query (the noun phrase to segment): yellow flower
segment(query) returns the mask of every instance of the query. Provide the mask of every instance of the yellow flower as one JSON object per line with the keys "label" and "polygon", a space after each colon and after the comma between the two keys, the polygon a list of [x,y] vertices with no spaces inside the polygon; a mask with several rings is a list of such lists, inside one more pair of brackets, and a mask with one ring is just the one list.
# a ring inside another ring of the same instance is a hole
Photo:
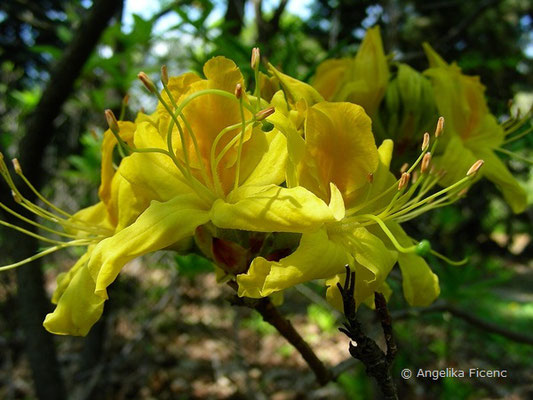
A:
{"label": "yellow flower", "polygon": [[368,30],[355,58],[331,59],[325,61],[318,66],[317,71],[311,82],[312,86],[328,101],[345,101],[360,105],[364,108],[367,114],[374,118],[377,112],[379,105],[385,94],[389,78],[389,69],[380,34],[379,25]]}
{"label": "yellow flower", "polygon": [[[123,161],[119,172],[128,183],[154,200],[134,223],[96,245],[88,263],[88,269],[96,284],[95,293],[103,298],[107,297],[106,288],[116,277],[123,266],[130,260],[143,254],[165,248],[176,242],[193,235],[197,227],[210,222],[218,228],[265,232],[315,232],[324,222],[336,220],[336,203],[332,200],[330,206],[303,187],[286,188],[279,186],[284,180],[287,151],[286,139],[276,128],[266,133],[261,128],[262,109],[267,105],[259,99],[249,96],[242,90],[235,91],[237,86],[244,87],[243,77],[234,63],[222,57],[216,57],[207,62],[203,69],[206,79],[182,78],[171,79],[169,85],[159,97],[162,106],[169,114],[168,122],[156,123],[148,121],[139,123],[134,140],[134,153]],[[166,120],[163,111],[158,121]]]}
{"label": "yellow flower", "polygon": [[[43,325],[49,331],[56,334],[86,335],[91,327],[100,317],[103,311],[104,299],[95,295],[95,282],[89,273],[88,262],[96,244],[133,222],[142,211],[148,206],[149,200],[134,191],[131,185],[116,171],[112,164],[113,152],[117,142],[110,129],[103,134],[102,151],[101,184],[99,190],[100,202],[84,209],[72,215],[56,207],[34,189],[25,177],[17,161],[14,162],[16,172],[36,194],[52,211],[43,208],[24,198],[12,180],[2,159],[0,169],[5,180],[14,192],[15,200],[40,217],[60,227],[60,230],[28,220],[2,203],[0,206],[6,211],[18,217],[23,221],[35,225],[44,231],[69,241],[55,239],[29,232],[22,228],[0,221],[3,224],[33,236],[43,241],[55,245],[29,258],[2,268],[7,269],[13,268],[61,249],[74,246],[86,246],[87,250],[68,272],[59,274],[57,287],[51,300],[56,306],[55,310],[47,315]],[[123,134],[123,140],[128,143],[132,143],[135,130],[135,123],[119,121],[117,125]]]}
{"label": "yellow flower", "polygon": [[449,184],[458,180],[463,170],[477,159],[483,159],[485,163],[482,175],[494,183],[503,194],[505,199],[515,213],[523,212],[527,205],[527,198],[525,190],[520,186],[504,164],[495,153],[504,141],[505,131],[488,109],[484,94],[485,88],[481,83],[478,76],[465,76],[455,63],[448,64],[426,43],[424,48],[431,67],[424,72],[430,79],[433,85],[437,106],[440,114],[446,118],[446,136],[448,141],[444,153],[437,163],[447,171],[447,175],[443,180],[443,184]]}
{"label": "yellow flower", "polygon": [[[422,257],[416,255],[417,245],[403,231],[398,223],[413,217],[448,200],[467,184],[470,178],[466,178],[454,188],[449,188],[432,195],[432,200],[422,197],[437,181],[438,177],[430,175],[426,165],[422,178],[408,189],[406,184],[398,189],[398,182],[388,170],[392,154],[392,142],[387,140],[377,149],[372,136],[370,119],[361,107],[350,103],[335,103],[321,102],[307,109],[303,139],[285,113],[278,111],[268,119],[290,140],[287,179],[289,187],[304,186],[326,202],[337,204],[336,208],[346,212],[339,212],[337,221],[327,221],[318,231],[303,233],[299,247],[290,255],[277,261],[269,261],[261,257],[254,258],[247,273],[237,276],[240,296],[263,297],[295,285],[315,279],[328,279],[328,296],[335,305],[336,288],[335,282],[342,278],[347,263],[356,273],[356,286],[355,295],[357,305],[372,296],[375,291],[386,291],[385,279],[398,259],[404,279],[404,294],[409,303],[415,305],[428,305],[439,295],[438,280]],[[411,173],[429,149],[427,145],[420,158],[413,166]],[[423,188],[424,193],[415,191]],[[427,205],[434,199],[434,205]]]}

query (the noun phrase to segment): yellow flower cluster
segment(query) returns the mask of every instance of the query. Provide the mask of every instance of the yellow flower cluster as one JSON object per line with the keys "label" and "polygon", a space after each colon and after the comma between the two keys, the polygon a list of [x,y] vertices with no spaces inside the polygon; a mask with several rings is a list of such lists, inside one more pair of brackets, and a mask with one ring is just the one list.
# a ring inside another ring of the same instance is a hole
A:
{"label": "yellow flower cluster", "polygon": [[[58,226],[56,230],[27,219],[4,204],[0,207],[25,221],[66,240],[54,240],[2,221],[3,224],[35,236],[54,245],[29,259],[0,268],[8,270],[68,246],[85,246],[88,250],[68,272],[60,275],[53,298],[56,308],[44,321],[45,328],[55,334],[86,335],[102,313],[108,287],[131,259],[162,249],[190,250],[192,242],[220,268],[220,275],[237,283],[239,296],[265,297],[314,279],[325,279],[331,303],[340,304],[336,284],[344,279],[346,264],[356,273],[356,304],[371,300],[375,291],[391,293],[385,280],[397,261],[402,272],[404,296],[410,305],[429,305],[439,294],[438,279],[423,258],[428,252],[440,257],[425,240],[418,243],[402,230],[400,223],[460,198],[471,184],[482,162],[474,159],[461,170],[462,178],[443,184],[443,174],[431,165],[443,128],[443,119],[438,121],[433,140],[426,133],[419,156],[398,179],[389,171],[394,145],[389,139],[376,146],[371,119],[384,95],[388,77],[386,60],[380,60],[378,70],[363,56],[319,70],[328,73],[327,82],[315,80],[316,89],[269,66],[269,76],[259,73],[259,52],[255,48],[252,60],[256,81],[254,93],[246,92],[245,80],[237,66],[229,59],[217,56],[204,64],[204,79],[191,73],[169,78],[165,67],[162,71],[162,91],[142,72],[138,78],[160,102],[152,115],[139,114],[134,122],[117,121],[111,111],[105,111],[110,129],[103,134],[100,203],[71,215],[52,205],[30,185],[16,161],[14,170],[47,206],[42,207],[22,197],[1,157],[0,170],[19,204]],[[383,48],[375,40],[362,46],[378,60]],[[353,84],[337,83],[343,66],[349,66]],[[117,168],[113,163],[113,153],[117,145],[123,157]],[[377,75],[371,79],[363,78],[370,68]]]}

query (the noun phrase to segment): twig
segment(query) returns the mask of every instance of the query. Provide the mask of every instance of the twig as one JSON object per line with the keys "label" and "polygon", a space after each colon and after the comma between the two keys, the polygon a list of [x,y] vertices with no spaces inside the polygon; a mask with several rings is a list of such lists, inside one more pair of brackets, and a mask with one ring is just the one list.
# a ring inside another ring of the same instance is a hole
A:
{"label": "twig", "polygon": [[530,345],[533,345],[533,337],[525,334],[509,330],[497,324],[487,321],[472,314],[448,303],[440,303],[426,308],[398,311],[393,314],[395,320],[399,320],[411,317],[416,317],[424,314],[438,312],[448,312],[454,316],[461,319],[482,331],[500,335],[513,341]]}
{"label": "twig", "polygon": [[387,355],[383,352],[374,340],[367,336],[357,318],[354,296],[355,284],[355,272],[351,272],[348,265],[346,268],[346,278],[344,288],[339,282],[337,285],[341,293],[343,301],[345,315],[347,320],[344,324],[344,328],[338,329],[354,341],[350,343],[349,351],[353,358],[360,360],[365,365],[367,374],[375,379],[381,391],[386,399],[398,400],[398,397],[392,376],[390,372],[390,367],[396,351],[396,345],[393,343],[391,321],[383,295],[376,293],[375,295],[376,311],[380,317],[387,344]]}
{"label": "twig", "polygon": [[[232,300],[232,304],[240,306],[244,306],[255,310],[260,313],[264,320],[274,327],[288,342],[292,344],[305,360],[314,373],[319,384],[324,385],[332,380],[332,374],[316,355],[309,345],[294,328],[290,322],[281,315],[279,311],[271,302],[268,298],[256,299],[235,296]],[[236,290],[237,288],[235,282],[228,282],[229,286]]]}

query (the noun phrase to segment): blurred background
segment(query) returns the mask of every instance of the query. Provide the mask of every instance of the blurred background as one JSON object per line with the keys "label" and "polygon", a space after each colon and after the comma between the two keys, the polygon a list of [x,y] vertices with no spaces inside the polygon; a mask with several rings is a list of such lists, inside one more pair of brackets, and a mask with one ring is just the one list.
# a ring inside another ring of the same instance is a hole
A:
{"label": "blurred background", "polygon": [[[456,60],[466,74],[479,75],[486,86],[489,108],[502,121],[509,117],[508,102],[512,99],[515,108],[528,109],[533,101],[533,14],[529,0],[436,1],[410,0],[369,1],[325,0],[225,0],[218,1],[50,0],[38,1],[9,0],[0,2],[0,148],[6,158],[19,157],[27,176],[57,205],[72,212],[96,202],[99,181],[100,141],[106,125],[102,111],[108,107],[119,113],[124,95],[130,94],[126,116],[132,120],[138,110],[152,111],[156,104],[135,78],[141,69],[157,81],[160,65],[166,64],[172,76],[191,70],[201,73],[203,63],[214,55],[224,55],[234,60],[249,78],[251,48],[259,45],[263,56],[284,72],[307,81],[321,61],[331,57],[354,56],[367,28],[380,24],[386,52],[420,71],[428,67],[421,45],[426,40],[448,61]],[[0,398],[5,399],[373,399],[379,394],[359,363],[341,375],[338,381],[319,388],[300,356],[257,313],[229,305],[230,290],[216,284],[211,263],[199,257],[161,253],[132,262],[113,286],[104,317],[86,338],[52,337],[41,326],[58,273],[67,270],[80,254],[72,249],[0,275]],[[454,258],[471,257],[466,267],[452,267],[432,258],[429,262],[441,280],[441,299],[427,309],[409,309],[402,296],[400,271],[393,272],[387,282],[395,289],[390,304],[399,351],[393,369],[401,398],[533,399],[533,340],[533,293],[532,232],[533,210],[514,216],[493,185],[482,180],[462,202],[423,216],[405,227],[415,239],[430,239],[435,249]],[[329,367],[349,358],[347,338],[336,330],[343,318],[324,302],[322,285],[312,283],[288,291],[282,310]],[[442,369],[447,367],[509,370],[507,379],[400,379],[402,368]],[[37,251],[40,244],[0,227],[0,266],[25,258]],[[533,174],[525,161],[503,159],[533,200]],[[511,150],[532,159],[532,134],[514,142]],[[370,310],[361,309],[361,317],[370,333],[380,338],[379,324]],[[0,200],[12,207],[11,195],[2,181]]]}

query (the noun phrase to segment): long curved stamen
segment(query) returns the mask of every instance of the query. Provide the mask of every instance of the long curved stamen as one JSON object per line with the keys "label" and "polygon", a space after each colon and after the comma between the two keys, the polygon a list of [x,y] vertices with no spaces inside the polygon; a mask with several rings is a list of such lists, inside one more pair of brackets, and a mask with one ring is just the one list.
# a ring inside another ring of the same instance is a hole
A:
{"label": "long curved stamen", "polygon": [[14,169],[17,174],[30,189],[42,202],[55,211],[64,216],[68,218],[72,218],[72,215],[57,207],[52,203],[45,198],[28,180],[23,173],[22,169],[17,159],[16,158],[12,160],[13,162]]}
{"label": "long curved stamen", "polygon": [[464,265],[468,262],[469,258],[467,257],[459,261],[456,261],[452,260],[445,256],[433,250],[431,250],[431,254],[441,259],[447,263],[454,266],[460,266]]}
{"label": "long curved stamen", "polygon": [[241,128],[241,132],[239,136],[239,141],[237,159],[236,171],[234,185],[234,190],[238,188],[240,177],[240,169],[242,150],[246,128],[246,122],[244,114],[243,99],[242,92],[242,88],[240,84],[238,84],[236,90],[236,96],[239,100],[239,107],[242,126]]}
{"label": "long curved stamen", "polygon": [[16,230],[26,235],[42,241],[48,243],[59,245],[66,243],[64,242],[48,238],[44,236],[35,233],[23,228],[17,226],[2,220],[0,220],[0,225],[2,225],[14,230]]}
{"label": "long curved stamen", "polygon": [[40,229],[56,235],[64,237],[73,239],[78,236],[70,234],[64,232],[58,231],[50,228],[37,222],[25,217],[11,209],[2,203],[0,201],[0,208],[4,209],[7,212],[19,219],[23,221]]}
{"label": "long curved stamen", "polygon": [[31,262],[38,259],[62,249],[70,247],[79,246],[84,246],[89,245],[92,241],[82,240],[73,241],[51,247],[32,256],[18,262],[0,267],[0,271],[10,270]]}
{"label": "long curved stamen", "polygon": [[[209,186],[209,181],[205,165],[201,162],[202,158],[199,149],[198,143],[196,137],[192,128],[188,121],[183,113],[180,113],[179,117],[181,118],[186,128],[189,133],[189,137],[191,138],[197,159],[200,160],[200,170],[205,183]],[[174,97],[168,86],[168,73],[166,68],[163,64],[161,71],[163,88],[168,96],[172,106],[176,110],[178,106]],[[181,130],[179,134],[182,134]]]}
{"label": "long curved stamen", "polygon": [[11,190],[15,201],[30,212],[40,217],[53,223],[61,225],[65,229],[82,230],[90,233],[101,234],[103,229],[91,227],[86,225],[79,225],[74,222],[76,218],[66,219],[47,210],[33,203],[25,198],[16,186],[3,160],[3,156],[0,152],[0,173]]}

